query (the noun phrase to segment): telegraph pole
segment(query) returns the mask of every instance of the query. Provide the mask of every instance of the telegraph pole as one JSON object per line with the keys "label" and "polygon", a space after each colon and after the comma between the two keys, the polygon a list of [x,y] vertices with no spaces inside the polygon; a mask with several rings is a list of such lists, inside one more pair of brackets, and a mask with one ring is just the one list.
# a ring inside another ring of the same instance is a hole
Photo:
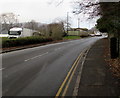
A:
{"label": "telegraph pole", "polygon": [[80,18],[78,18],[78,28],[80,28]]}
{"label": "telegraph pole", "polygon": [[67,12],[67,36],[68,34],[68,30],[69,22],[68,24],[69,18],[69,12]]}

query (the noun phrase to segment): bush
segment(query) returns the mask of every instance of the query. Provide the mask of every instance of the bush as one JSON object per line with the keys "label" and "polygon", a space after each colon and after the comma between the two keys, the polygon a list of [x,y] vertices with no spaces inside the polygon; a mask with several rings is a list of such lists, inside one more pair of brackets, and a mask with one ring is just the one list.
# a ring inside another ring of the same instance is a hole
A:
{"label": "bush", "polygon": [[33,36],[31,37],[26,37],[22,38],[10,39],[2,40],[2,46],[3,48],[7,47],[11,47],[20,46],[34,44],[46,42],[53,41],[53,39],[49,37],[41,37],[37,36]]}
{"label": "bush", "polygon": [[53,23],[48,25],[48,34],[47,32],[48,36],[50,36],[55,40],[61,40],[63,37],[64,35],[65,37],[64,26],[62,22],[60,23]]}

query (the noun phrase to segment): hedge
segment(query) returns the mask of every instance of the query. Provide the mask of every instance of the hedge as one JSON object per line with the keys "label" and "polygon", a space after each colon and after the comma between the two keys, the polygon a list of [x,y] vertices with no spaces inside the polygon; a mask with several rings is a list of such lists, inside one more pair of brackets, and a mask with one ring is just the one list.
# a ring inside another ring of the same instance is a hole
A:
{"label": "hedge", "polygon": [[2,40],[2,47],[5,48],[10,47],[21,46],[33,44],[37,44],[40,43],[53,41],[53,39],[49,37],[38,37],[34,36],[32,37],[28,37],[20,38],[8,39]]}

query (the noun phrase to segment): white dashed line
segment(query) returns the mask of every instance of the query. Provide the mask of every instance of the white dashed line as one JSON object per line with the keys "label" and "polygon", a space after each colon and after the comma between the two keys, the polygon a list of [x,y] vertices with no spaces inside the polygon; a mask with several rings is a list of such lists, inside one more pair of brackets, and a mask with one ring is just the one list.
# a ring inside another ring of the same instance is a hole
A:
{"label": "white dashed line", "polygon": [[6,68],[1,68],[0,71],[5,69]]}
{"label": "white dashed line", "polygon": [[61,49],[62,48],[58,48],[56,49],[54,50],[56,51]]}
{"label": "white dashed line", "polygon": [[47,52],[45,53],[44,53],[40,55],[34,57],[24,60],[26,62],[33,59],[43,56],[49,53]]}

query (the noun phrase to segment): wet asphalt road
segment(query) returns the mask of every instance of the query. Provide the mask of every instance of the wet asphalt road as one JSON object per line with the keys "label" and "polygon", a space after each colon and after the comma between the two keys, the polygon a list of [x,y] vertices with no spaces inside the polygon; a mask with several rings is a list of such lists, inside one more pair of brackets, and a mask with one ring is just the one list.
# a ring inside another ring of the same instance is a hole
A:
{"label": "wet asphalt road", "polygon": [[58,43],[32,48],[16,51],[2,54],[2,90],[3,96],[55,96],[58,90],[66,76],[72,65],[82,50],[93,44],[95,42],[101,38],[99,37],[91,37],[93,38],[88,38],[77,40],[70,41]]}

